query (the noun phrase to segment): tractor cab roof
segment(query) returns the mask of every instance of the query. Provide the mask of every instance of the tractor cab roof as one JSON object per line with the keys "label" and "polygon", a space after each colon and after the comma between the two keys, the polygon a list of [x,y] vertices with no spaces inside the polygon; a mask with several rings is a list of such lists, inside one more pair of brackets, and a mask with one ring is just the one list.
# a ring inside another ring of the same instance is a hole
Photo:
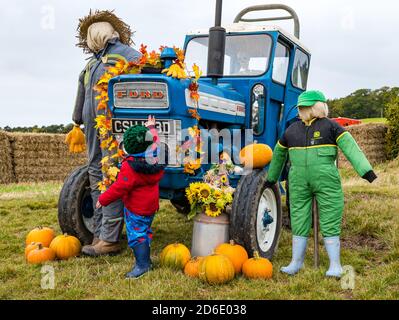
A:
{"label": "tractor cab roof", "polygon": [[[310,50],[295,36],[279,26],[273,25],[261,25],[252,23],[241,22],[235,23],[223,26],[226,30],[227,35],[234,33],[246,33],[269,32],[277,32],[279,33],[309,54],[310,54]],[[187,36],[205,36],[209,34],[209,29],[200,29],[198,30],[192,30],[188,32]]]}

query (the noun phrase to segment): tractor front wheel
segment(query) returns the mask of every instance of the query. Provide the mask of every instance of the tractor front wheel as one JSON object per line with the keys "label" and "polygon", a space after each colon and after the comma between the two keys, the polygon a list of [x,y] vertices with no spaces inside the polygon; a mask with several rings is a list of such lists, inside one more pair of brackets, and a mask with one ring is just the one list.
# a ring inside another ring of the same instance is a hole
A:
{"label": "tractor front wheel", "polygon": [[241,179],[235,193],[230,221],[230,237],[238,243],[244,246],[251,256],[256,251],[263,257],[271,260],[278,246],[282,223],[282,215],[281,196],[277,184],[271,188],[266,188],[266,182],[267,172],[264,170],[257,170]]}
{"label": "tractor front wheel", "polygon": [[93,237],[93,212],[94,214],[93,202],[90,193],[90,186],[87,166],[82,166],[73,171],[65,181],[59,197],[58,210],[58,218],[60,227],[63,233],[67,233],[76,237],[84,244],[91,244]]}

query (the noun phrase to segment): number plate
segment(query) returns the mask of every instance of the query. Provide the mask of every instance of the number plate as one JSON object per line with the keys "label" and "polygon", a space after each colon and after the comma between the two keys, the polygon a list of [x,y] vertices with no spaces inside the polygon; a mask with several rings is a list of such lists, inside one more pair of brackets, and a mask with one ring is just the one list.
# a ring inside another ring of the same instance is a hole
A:
{"label": "number plate", "polygon": [[[112,119],[112,132],[115,134],[122,134],[129,128],[134,125],[144,125],[147,119]],[[160,136],[176,136],[176,120],[160,120],[156,119],[156,127]]]}

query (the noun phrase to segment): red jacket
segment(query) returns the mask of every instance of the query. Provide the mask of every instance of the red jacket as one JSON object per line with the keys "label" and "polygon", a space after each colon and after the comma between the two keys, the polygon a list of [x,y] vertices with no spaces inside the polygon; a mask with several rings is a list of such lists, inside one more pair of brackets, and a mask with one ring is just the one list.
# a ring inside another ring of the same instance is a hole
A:
{"label": "red jacket", "polygon": [[121,170],[118,175],[117,180],[112,184],[110,188],[99,197],[99,201],[102,206],[107,206],[118,199],[122,199],[125,207],[130,211],[136,214],[144,216],[150,216],[159,210],[159,183],[162,178],[164,173],[164,169],[153,170],[153,173],[140,172],[152,167],[154,169],[154,165],[150,165],[145,162],[145,160],[139,160],[129,157],[122,162]]}
{"label": "red jacket", "polygon": [[[122,199],[125,207],[130,211],[136,214],[144,216],[150,216],[156,213],[159,209],[159,183],[163,176],[164,172],[163,167],[157,164],[148,164],[144,158],[135,158],[129,155],[122,163],[121,169],[116,180],[107,191],[100,195],[98,200],[102,206],[107,206],[118,199]],[[150,131],[153,135],[153,139],[154,143],[152,147],[154,150],[159,142],[159,138],[155,127],[149,127]]]}

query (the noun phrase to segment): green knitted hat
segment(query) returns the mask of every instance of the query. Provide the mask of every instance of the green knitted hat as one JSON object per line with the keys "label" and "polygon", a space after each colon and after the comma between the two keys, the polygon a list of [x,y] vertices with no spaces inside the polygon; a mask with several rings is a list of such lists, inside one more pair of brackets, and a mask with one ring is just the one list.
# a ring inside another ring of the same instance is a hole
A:
{"label": "green knitted hat", "polygon": [[318,91],[306,91],[301,94],[298,99],[298,103],[297,106],[300,107],[309,107],[313,106],[317,102],[327,102],[327,100],[325,96],[322,92]]}
{"label": "green knitted hat", "polygon": [[149,146],[153,144],[152,138],[148,128],[144,126],[140,125],[134,125],[127,130],[124,134],[123,138],[124,148],[128,154],[137,154],[145,152]]}

